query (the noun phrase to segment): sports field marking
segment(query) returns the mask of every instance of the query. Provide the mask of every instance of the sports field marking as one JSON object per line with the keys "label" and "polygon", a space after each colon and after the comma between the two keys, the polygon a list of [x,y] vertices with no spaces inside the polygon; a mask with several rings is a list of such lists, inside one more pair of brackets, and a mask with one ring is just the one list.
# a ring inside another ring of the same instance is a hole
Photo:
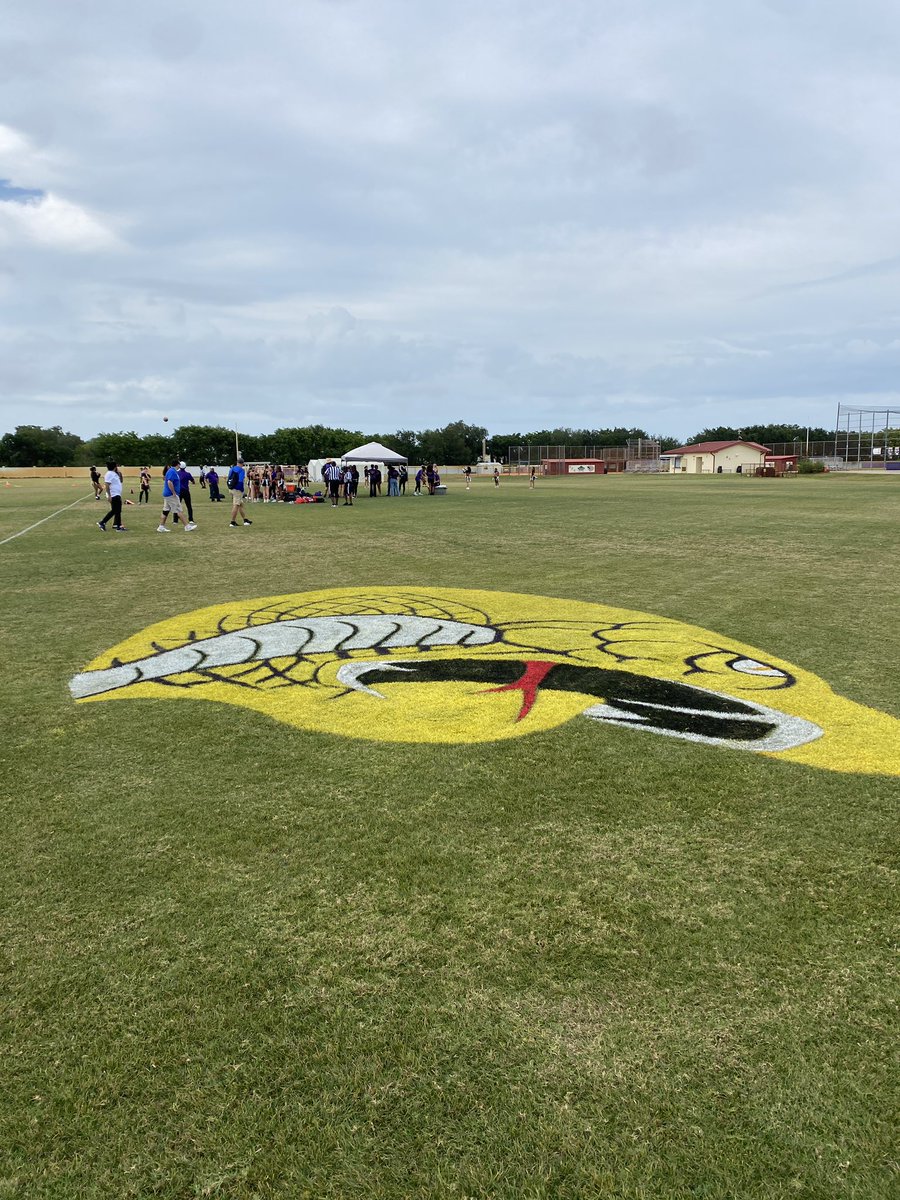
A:
{"label": "sports field marking", "polygon": [[23,535],[56,516],[70,509],[85,500],[89,498],[89,494],[81,497],[74,502],[56,511],[27,527],[1,540],[0,541],[0,546]]}

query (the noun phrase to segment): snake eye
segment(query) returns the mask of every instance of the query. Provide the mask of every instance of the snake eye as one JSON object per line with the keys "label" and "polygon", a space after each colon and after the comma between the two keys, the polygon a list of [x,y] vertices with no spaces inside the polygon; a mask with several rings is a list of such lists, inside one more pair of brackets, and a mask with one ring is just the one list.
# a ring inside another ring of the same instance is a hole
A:
{"label": "snake eye", "polygon": [[748,690],[767,690],[791,687],[796,681],[792,675],[770,663],[745,656],[735,651],[719,647],[707,649],[684,659],[687,669],[685,676],[726,676],[733,673],[746,677],[743,685],[732,680],[732,686],[738,687],[742,692]]}
{"label": "snake eye", "polygon": [[749,658],[732,659],[728,664],[733,671],[754,676],[759,676],[779,678],[786,678],[785,672],[768,664]]}

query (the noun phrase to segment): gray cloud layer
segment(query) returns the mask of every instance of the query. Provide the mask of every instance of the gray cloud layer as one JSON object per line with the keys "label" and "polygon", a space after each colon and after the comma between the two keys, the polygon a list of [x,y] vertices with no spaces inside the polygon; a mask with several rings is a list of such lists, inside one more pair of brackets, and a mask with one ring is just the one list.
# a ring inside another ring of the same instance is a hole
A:
{"label": "gray cloud layer", "polygon": [[460,2],[443,10],[396,0],[277,0],[156,2],[145,13],[111,0],[31,0],[0,41],[0,308],[0,424],[58,423],[86,435],[102,428],[158,429],[160,420],[240,422],[248,431],[319,420],[372,430],[428,426],[461,416],[500,432],[559,424],[633,424],[684,437],[703,425],[781,419],[830,425],[838,399],[897,404],[898,155],[900,11],[894,3],[796,0],[605,0]]}

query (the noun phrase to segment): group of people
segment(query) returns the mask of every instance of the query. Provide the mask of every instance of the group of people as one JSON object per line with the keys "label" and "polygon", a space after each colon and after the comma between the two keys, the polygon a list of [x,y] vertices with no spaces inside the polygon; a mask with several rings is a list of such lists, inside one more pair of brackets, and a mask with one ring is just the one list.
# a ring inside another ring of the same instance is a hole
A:
{"label": "group of people", "polygon": [[[352,506],[358,494],[360,475],[358,467],[352,463],[339,463],[334,459],[328,459],[322,469],[323,478],[332,507],[337,507],[342,497],[344,506]],[[406,464],[369,464],[364,467],[363,473],[364,483],[368,486],[370,498],[381,497],[385,473],[381,470],[382,465],[386,465],[387,487],[387,497],[397,497],[405,495],[409,479],[409,469]],[[434,463],[420,466],[415,475],[413,495],[420,496],[426,488],[429,494],[434,494],[440,483],[440,475]]]}
{"label": "group of people", "polygon": [[342,494],[344,506],[352,506],[357,495],[360,475],[359,471],[355,464],[349,465],[340,465],[333,459],[328,459],[322,470],[323,479],[332,507],[337,507]]}
{"label": "group of people", "polygon": [[[245,472],[244,483],[246,499],[253,501],[272,502],[293,499],[284,467],[274,464],[269,466],[246,468],[241,458],[240,463]],[[203,467],[196,478],[188,471],[184,462],[180,460],[177,464],[180,477],[181,491],[189,510],[189,521],[192,517],[189,487],[193,484],[208,492],[210,503],[222,502],[225,498],[220,489],[220,477],[215,467]],[[148,466],[140,469],[140,481],[138,503],[149,503],[152,475]],[[294,477],[301,488],[309,482],[308,468],[286,468]],[[91,476],[98,499],[103,494],[96,468],[91,467]]]}
{"label": "group of people", "polygon": [[[194,520],[191,487],[196,481],[183,460],[173,459],[166,468],[163,477],[161,518],[156,532],[165,533],[172,531],[167,523],[171,514],[173,525],[180,523],[186,533],[198,528]],[[94,465],[90,469],[96,500],[107,496],[110,506],[109,512],[96,524],[105,533],[111,520],[114,532],[128,532],[122,521],[123,500],[126,504],[134,503],[123,498],[124,485],[123,474],[117,463],[110,459],[101,487],[99,472]],[[252,524],[243,511],[244,472],[242,466],[232,494],[232,525],[237,525],[237,515],[241,516],[245,525]],[[221,500],[217,473],[212,469],[201,473],[200,486],[204,489],[209,488],[211,501]],[[151,473],[149,467],[141,467],[138,504],[150,502]],[[231,476],[239,469],[235,466],[229,476],[229,487],[232,482]]]}
{"label": "group of people", "polygon": [[[407,465],[386,464],[387,483],[389,496],[397,496],[405,494],[409,476]],[[364,474],[365,480],[369,488],[370,497],[377,497],[381,495],[384,481],[384,475],[379,464],[370,464],[365,467]]]}
{"label": "group of people", "polygon": [[[179,461],[177,465],[180,475],[182,489],[188,489],[191,484],[198,483],[201,489],[209,491],[209,499],[213,502],[222,501],[223,498],[219,489],[219,477],[214,468],[202,468],[198,480],[188,471],[186,465],[183,461]],[[138,504],[145,503],[149,505],[152,479],[152,474],[149,466],[140,467]],[[93,482],[95,468],[91,468]]]}
{"label": "group of people", "polygon": [[280,502],[294,499],[293,493],[297,488],[306,489],[309,483],[309,472],[306,466],[286,468],[278,464],[266,464],[246,467],[246,498],[254,502]]}
{"label": "group of people", "polygon": [[[174,460],[165,473],[163,484],[163,502],[161,520],[156,532],[165,533],[170,531],[166,523],[169,513],[173,518],[173,524],[181,522],[186,532],[198,528],[193,519],[193,512],[190,487],[195,481],[183,461]],[[239,457],[228,473],[226,484],[232,503],[230,527],[253,525],[244,509],[244,502],[247,474],[242,458]],[[200,488],[210,488],[210,501],[221,501],[218,473],[213,468],[208,471],[204,468],[201,473]],[[188,519],[185,523],[185,510]]]}
{"label": "group of people", "polygon": [[[232,503],[230,527],[253,525],[244,508],[244,500],[268,502],[329,499],[333,508],[343,499],[344,506],[352,506],[358,495],[360,472],[355,464],[328,459],[322,471],[326,495],[309,493],[309,468],[286,468],[296,482],[287,480],[284,467],[274,464],[248,468],[240,455],[229,471],[225,485]],[[221,502],[220,477],[215,467],[204,467],[196,480],[183,461],[175,458],[163,471],[162,510],[157,533],[171,532],[167,522],[171,514],[173,526],[180,523],[187,533],[195,529],[191,487],[196,484],[209,494],[210,503]],[[115,532],[128,532],[122,521],[122,503],[134,503],[123,498],[123,474],[115,461],[109,461],[103,481],[95,465],[89,468],[96,501],[108,498],[110,510],[96,525],[105,533],[110,521]],[[435,494],[441,482],[437,466],[432,463],[420,466],[415,472],[413,495]],[[387,496],[394,497],[405,495],[409,479],[409,469],[406,464],[386,464]],[[381,496],[384,477],[380,464],[365,465],[363,476],[372,499]],[[152,475],[149,467],[141,467],[138,504],[150,503]],[[467,491],[471,488],[472,468],[468,465],[463,472]],[[495,486],[500,487],[500,471],[495,467],[493,479]],[[532,469],[531,486],[535,485],[535,473]]]}
{"label": "group of people", "polygon": [[[467,465],[464,469],[465,487],[467,491],[471,490],[471,481],[473,473],[471,466]],[[494,486],[499,489],[501,476],[499,467],[495,466],[492,475]],[[532,467],[530,485],[533,489],[535,485],[536,471]]]}

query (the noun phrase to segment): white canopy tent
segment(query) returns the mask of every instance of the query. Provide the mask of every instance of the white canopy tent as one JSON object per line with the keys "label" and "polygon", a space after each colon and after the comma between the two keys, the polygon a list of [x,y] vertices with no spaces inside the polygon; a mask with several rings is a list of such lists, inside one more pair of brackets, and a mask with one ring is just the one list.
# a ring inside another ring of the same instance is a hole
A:
{"label": "white canopy tent", "polygon": [[[341,456],[330,456],[336,460],[342,463],[360,463],[389,465],[407,464],[407,458],[376,442],[370,442],[351,450]],[[322,482],[322,470],[330,458],[311,459],[308,465],[310,482]]]}
{"label": "white canopy tent", "polygon": [[351,450],[341,456],[341,462],[360,462],[389,464],[404,464],[409,461],[406,457],[376,442],[370,442]]}

